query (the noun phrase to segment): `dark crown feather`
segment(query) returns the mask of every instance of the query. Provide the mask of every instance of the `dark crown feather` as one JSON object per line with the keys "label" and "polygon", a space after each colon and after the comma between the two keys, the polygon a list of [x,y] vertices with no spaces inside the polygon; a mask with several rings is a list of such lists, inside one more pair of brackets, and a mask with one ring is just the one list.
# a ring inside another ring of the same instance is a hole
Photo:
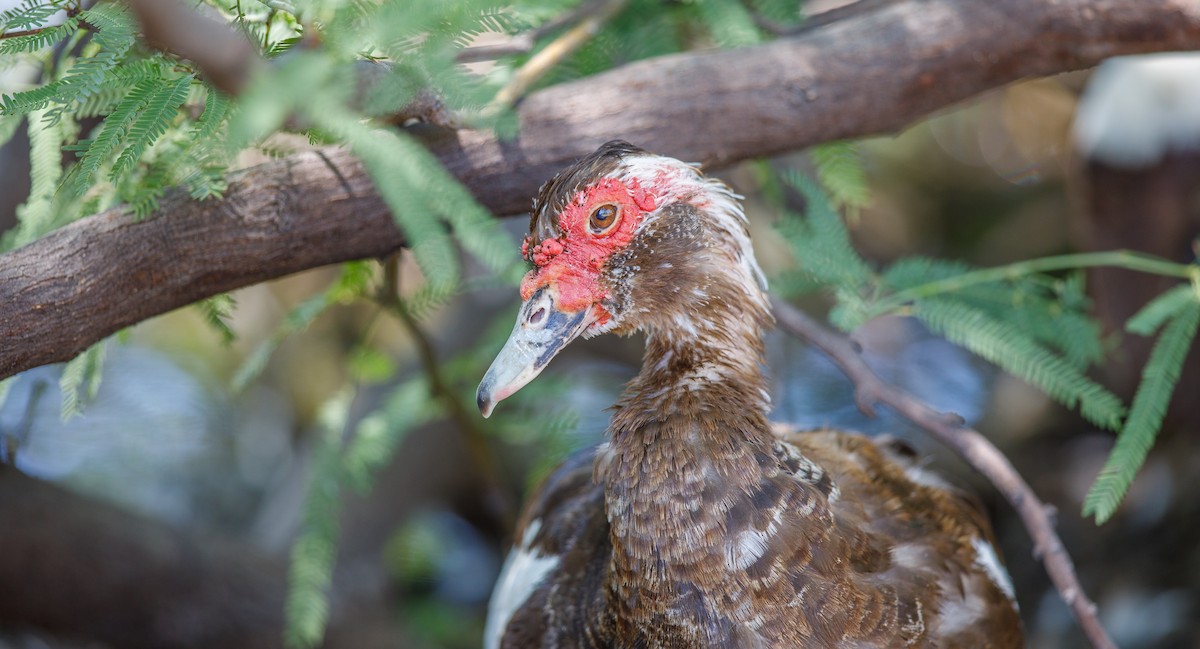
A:
{"label": "dark crown feather", "polygon": [[620,164],[624,157],[632,155],[644,155],[648,152],[623,140],[611,140],[562,171],[541,186],[532,206],[529,233],[534,245],[545,239],[561,237],[562,233],[559,224],[559,216],[571,199],[586,185],[613,172]]}

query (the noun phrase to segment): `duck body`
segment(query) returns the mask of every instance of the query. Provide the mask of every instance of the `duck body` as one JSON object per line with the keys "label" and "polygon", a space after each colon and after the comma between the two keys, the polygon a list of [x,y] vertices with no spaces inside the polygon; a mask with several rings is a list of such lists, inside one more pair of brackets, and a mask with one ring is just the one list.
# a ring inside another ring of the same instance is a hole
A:
{"label": "duck body", "polygon": [[878,647],[1007,648],[1024,646],[1012,586],[995,552],[986,518],[967,497],[914,465],[912,453],[899,443],[834,430],[800,432],[771,425],[761,335],[773,320],[736,194],[686,164],[613,141],[546,184],[535,203],[526,253],[535,266],[522,284],[524,303],[512,336],[480,386],[479,403],[484,413],[535,376],[562,346],[578,335],[645,330],[648,344],[642,368],[616,406],[607,443],[574,457],[550,475],[525,508],[512,551],[491,601],[486,648],[874,648]]}

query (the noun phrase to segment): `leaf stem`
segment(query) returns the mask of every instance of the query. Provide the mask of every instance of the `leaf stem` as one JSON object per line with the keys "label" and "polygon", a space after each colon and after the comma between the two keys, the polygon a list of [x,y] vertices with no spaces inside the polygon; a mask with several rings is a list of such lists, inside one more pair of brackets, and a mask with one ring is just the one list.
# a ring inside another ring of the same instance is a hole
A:
{"label": "leaf stem", "polygon": [[931,282],[900,291],[878,302],[869,309],[869,317],[875,317],[896,311],[914,300],[957,291],[975,285],[1016,279],[1037,273],[1097,267],[1111,267],[1196,281],[1198,264],[1185,264],[1173,262],[1156,256],[1129,250],[1108,251],[1069,254],[1022,261],[1002,266],[965,273],[957,276]]}
{"label": "leaf stem", "polygon": [[585,17],[576,25],[549,43],[514,72],[508,84],[499,91],[492,102],[493,109],[512,107],[523,97],[534,84],[555,66],[577,50],[598,33],[607,21],[623,10],[628,0],[608,0],[596,4],[591,10],[595,12]]}
{"label": "leaf stem", "polygon": [[394,253],[384,260],[384,272],[383,283],[376,297],[376,301],[399,320],[411,335],[434,397],[440,399],[452,420],[456,422],[463,434],[467,450],[489,491],[487,495],[491,512],[504,530],[511,531],[515,525],[515,510],[504,489],[499,470],[488,444],[487,435],[481,424],[482,420],[465,406],[443,373],[431,340],[401,297],[399,291],[399,253]]}

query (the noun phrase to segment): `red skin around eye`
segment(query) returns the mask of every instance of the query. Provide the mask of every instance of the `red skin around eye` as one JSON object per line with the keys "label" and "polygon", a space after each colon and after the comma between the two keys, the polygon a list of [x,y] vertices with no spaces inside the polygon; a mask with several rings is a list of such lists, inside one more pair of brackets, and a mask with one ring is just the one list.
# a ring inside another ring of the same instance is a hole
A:
{"label": "red skin around eye", "polygon": [[[656,202],[653,195],[633,181],[628,186],[615,179],[605,178],[585,188],[569,203],[560,216],[560,226],[563,236],[557,239],[546,239],[530,250],[527,244],[522,248],[530,253],[536,267],[525,276],[521,286],[522,299],[528,299],[537,290],[552,283],[556,284],[558,291],[557,308],[565,312],[576,312],[609,297],[599,280],[600,273],[610,256],[630,243],[645,212],[655,210]],[[621,219],[612,229],[601,235],[591,234],[588,223],[592,210],[603,204],[619,205]]]}

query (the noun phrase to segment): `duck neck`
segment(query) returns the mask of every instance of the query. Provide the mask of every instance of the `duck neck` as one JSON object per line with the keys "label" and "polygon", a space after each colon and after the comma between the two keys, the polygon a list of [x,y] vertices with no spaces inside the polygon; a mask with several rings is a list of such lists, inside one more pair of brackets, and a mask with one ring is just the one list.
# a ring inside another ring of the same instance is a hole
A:
{"label": "duck neck", "polygon": [[771,461],[773,440],[767,418],[769,396],[763,371],[763,331],[771,320],[762,291],[755,286],[754,291],[709,289],[704,303],[651,330],[641,373],[628,387],[612,420],[610,444],[598,456],[597,475],[605,486],[606,506],[614,549],[614,568],[625,583],[657,584],[674,593],[668,583],[686,583],[688,568],[702,556],[725,552],[725,529],[732,505],[758,490],[766,464]]}

